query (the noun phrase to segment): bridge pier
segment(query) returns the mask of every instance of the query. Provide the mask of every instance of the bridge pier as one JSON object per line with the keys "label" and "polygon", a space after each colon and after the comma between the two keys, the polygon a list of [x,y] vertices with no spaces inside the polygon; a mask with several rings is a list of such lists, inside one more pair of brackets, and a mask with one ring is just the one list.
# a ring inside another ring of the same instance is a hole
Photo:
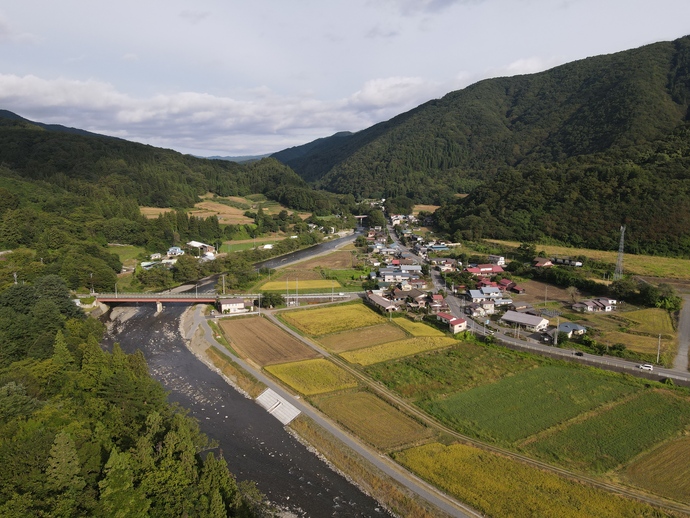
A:
{"label": "bridge pier", "polygon": [[162,302],[158,301],[156,301],[156,312],[158,313],[162,312],[163,308]]}

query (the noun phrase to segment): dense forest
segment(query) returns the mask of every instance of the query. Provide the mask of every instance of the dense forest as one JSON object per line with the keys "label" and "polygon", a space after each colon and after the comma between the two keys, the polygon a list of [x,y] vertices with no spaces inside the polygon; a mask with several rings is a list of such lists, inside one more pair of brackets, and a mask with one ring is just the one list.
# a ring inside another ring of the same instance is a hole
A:
{"label": "dense forest", "polygon": [[[273,154],[314,186],[359,197],[408,198],[418,203],[436,203],[446,205],[439,215],[440,228],[459,237],[500,237],[523,240],[547,239],[573,245],[616,249],[620,224],[628,222],[631,251],[689,256],[690,252],[690,229],[688,211],[690,133],[687,127],[690,102],[690,36],[671,42],[658,43],[619,53],[589,58],[536,74],[485,80],[427,103],[394,118],[354,134],[341,134]],[[472,193],[468,198],[456,199],[458,193]]]}
{"label": "dense forest", "polygon": [[83,516],[162,516],[257,516],[263,512],[262,497],[251,483],[238,487],[222,456],[199,430],[196,422],[186,416],[182,410],[167,403],[164,388],[148,376],[148,368],[141,352],[128,356],[115,344],[112,353],[104,352],[98,344],[104,327],[97,319],[89,318],[72,302],[67,286],[59,276],[47,275],[36,279],[32,284],[14,284],[0,293],[0,466],[0,517],[34,516],[70,517]]}

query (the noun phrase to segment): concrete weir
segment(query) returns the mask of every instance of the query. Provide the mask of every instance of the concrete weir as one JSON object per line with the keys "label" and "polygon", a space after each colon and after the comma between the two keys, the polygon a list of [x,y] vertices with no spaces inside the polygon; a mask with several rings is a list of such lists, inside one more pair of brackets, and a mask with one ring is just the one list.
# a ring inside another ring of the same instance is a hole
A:
{"label": "concrete weir", "polygon": [[288,424],[300,414],[300,410],[295,407],[271,389],[269,387],[256,398],[256,402],[268,411],[268,413],[275,417],[284,425]]}

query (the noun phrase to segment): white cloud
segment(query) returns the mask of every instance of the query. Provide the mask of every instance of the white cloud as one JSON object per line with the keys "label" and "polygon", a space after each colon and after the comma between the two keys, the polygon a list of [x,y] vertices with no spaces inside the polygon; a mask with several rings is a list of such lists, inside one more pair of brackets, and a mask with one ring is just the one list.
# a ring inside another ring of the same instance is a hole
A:
{"label": "white cloud", "polygon": [[124,61],[132,62],[140,60],[139,59],[138,55],[134,53],[127,53],[123,55],[121,59]]}
{"label": "white cloud", "polygon": [[393,4],[399,11],[402,15],[414,15],[418,13],[438,13],[446,10],[456,4],[475,4],[484,2],[486,0],[389,0],[389,3]]}

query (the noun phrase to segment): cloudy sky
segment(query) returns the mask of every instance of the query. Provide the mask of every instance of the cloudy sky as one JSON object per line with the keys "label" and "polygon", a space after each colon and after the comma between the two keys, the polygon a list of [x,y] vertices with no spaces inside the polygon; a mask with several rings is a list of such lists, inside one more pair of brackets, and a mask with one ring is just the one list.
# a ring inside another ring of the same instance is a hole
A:
{"label": "cloudy sky", "polygon": [[615,52],[690,34],[690,0],[205,0],[59,0],[0,0],[0,109],[10,110],[28,119],[71,126],[198,155],[248,155],[269,153],[344,130],[357,131],[484,78],[535,72],[584,57]]}

